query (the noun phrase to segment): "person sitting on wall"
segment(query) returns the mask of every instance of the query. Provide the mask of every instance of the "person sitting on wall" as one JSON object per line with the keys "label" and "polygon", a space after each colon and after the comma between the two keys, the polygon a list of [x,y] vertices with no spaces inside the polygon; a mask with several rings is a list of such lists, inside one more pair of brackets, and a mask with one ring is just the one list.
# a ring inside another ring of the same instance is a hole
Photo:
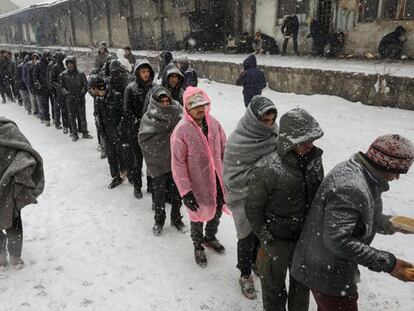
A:
{"label": "person sitting on wall", "polygon": [[254,50],[256,54],[278,54],[279,52],[279,48],[275,39],[272,37],[261,32],[262,31],[256,31],[256,36],[254,40],[252,45]]}
{"label": "person sitting on wall", "polygon": [[327,57],[337,58],[342,52],[344,46],[345,40],[345,33],[341,32],[339,33],[328,34],[326,42],[327,43],[324,50]]}
{"label": "person sitting on wall", "polygon": [[238,43],[237,49],[237,53],[241,54],[245,54],[247,53],[249,54],[254,52],[253,46],[253,42],[254,38],[247,32],[245,32],[241,34],[240,39]]}
{"label": "person sitting on wall", "polygon": [[292,37],[293,41],[293,46],[294,52],[297,56],[299,54],[298,49],[298,44],[297,39],[299,28],[299,21],[297,15],[290,15],[285,18],[281,27],[281,31],[284,36],[283,48],[282,52],[282,56],[285,55],[289,39]]}
{"label": "person sitting on wall", "polygon": [[384,36],[380,42],[378,49],[378,51],[382,58],[398,59],[401,58],[403,50],[403,46],[407,39],[402,40],[401,37],[406,33],[406,29],[402,26],[398,26],[395,31]]}

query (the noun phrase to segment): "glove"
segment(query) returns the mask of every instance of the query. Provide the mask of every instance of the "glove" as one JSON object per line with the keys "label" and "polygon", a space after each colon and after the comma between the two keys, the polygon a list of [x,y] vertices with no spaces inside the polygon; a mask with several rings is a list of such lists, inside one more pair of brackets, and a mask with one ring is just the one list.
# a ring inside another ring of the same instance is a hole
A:
{"label": "glove", "polygon": [[187,194],[183,196],[183,202],[185,206],[189,209],[194,212],[197,212],[199,208],[199,206],[192,192],[188,192]]}

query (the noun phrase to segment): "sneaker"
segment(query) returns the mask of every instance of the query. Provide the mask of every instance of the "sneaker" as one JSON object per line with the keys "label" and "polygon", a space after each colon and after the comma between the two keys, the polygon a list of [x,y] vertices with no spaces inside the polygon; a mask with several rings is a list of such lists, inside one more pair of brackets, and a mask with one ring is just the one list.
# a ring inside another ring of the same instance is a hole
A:
{"label": "sneaker", "polygon": [[72,138],[72,142],[74,142],[78,141],[79,137],[77,134],[73,134]]}
{"label": "sneaker", "polygon": [[206,240],[204,244],[207,247],[212,249],[216,252],[220,254],[224,254],[225,252],[225,248],[216,238],[215,240],[209,241]]}
{"label": "sneaker", "polygon": [[82,136],[83,139],[93,139],[93,136],[87,133],[83,133]]}
{"label": "sneaker", "polygon": [[207,265],[207,259],[204,250],[200,250],[196,249],[194,251],[195,260],[196,264],[203,268],[205,268]]}
{"label": "sneaker", "polygon": [[69,132],[68,128],[67,127],[63,127],[63,134],[68,134]]}
{"label": "sneaker", "polygon": [[163,224],[156,222],[153,227],[152,229],[155,236],[159,236],[161,233],[163,229]]}
{"label": "sneaker", "polygon": [[62,126],[60,125],[55,125],[55,127],[57,130],[61,130],[62,128]]}
{"label": "sneaker", "polygon": [[45,123],[46,127],[50,127],[51,126],[51,122],[49,121],[45,121]]}
{"label": "sneaker", "polygon": [[249,276],[244,276],[240,277],[239,281],[240,287],[241,285],[241,290],[244,296],[249,299],[256,299],[257,297],[257,293],[255,288],[253,279],[252,275],[247,275]]}
{"label": "sneaker", "polygon": [[108,186],[108,189],[112,189],[120,185],[120,183],[121,185],[123,181],[121,177],[115,177],[112,181]]}
{"label": "sneaker", "polygon": [[10,264],[14,269],[19,270],[23,269],[24,267],[24,262],[20,257],[16,257],[10,256],[9,261],[10,259]]}
{"label": "sneaker", "polygon": [[141,189],[142,188],[135,187],[134,190],[134,194],[135,198],[140,199],[144,198],[143,197],[143,195]]}
{"label": "sneaker", "polygon": [[177,217],[171,220],[171,226],[175,228],[178,232],[183,233],[189,232],[187,227],[182,221],[182,216],[179,217]]}
{"label": "sneaker", "polygon": [[0,254],[0,271],[3,271],[7,269],[8,263],[7,253],[3,253],[5,254]]}

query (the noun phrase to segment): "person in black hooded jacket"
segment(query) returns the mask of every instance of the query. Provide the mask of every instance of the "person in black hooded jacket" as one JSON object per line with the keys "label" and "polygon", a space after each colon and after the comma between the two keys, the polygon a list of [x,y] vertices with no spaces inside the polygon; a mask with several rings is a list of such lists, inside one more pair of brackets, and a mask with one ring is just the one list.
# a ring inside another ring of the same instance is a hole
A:
{"label": "person in black hooded jacket", "polygon": [[183,106],[184,82],[184,77],[180,70],[178,69],[174,63],[170,63],[165,69],[162,81],[162,86],[164,86],[171,93],[172,97],[174,100],[179,102],[181,106]]}
{"label": "person in black hooded jacket", "polygon": [[284,39],[282,51],[282,55],[285,55],[289,39],[290,39],[291,36],[293,40],[293,46],[295,54],[297,55],[299,54],[298,49],[298,44],[297,39],[299,28],[299,21],[297,16],[296,15],[292,15],[285,18],[281,27],[281,31],[284,36]]}
{"label": "person in black hooded jacket", "polygon": [[78,70],[75,56],[68,56],[65,61],[67,69],[59,75],[59,86],[61,94],[64,96],[66,104],[68,108],[69,119],[73,143],[79,139],[78,132],[78,126],[83,134],[83,138],[89,139],[93,138],[88,132],[87,128],[85,100],[85,96],[87,92],[87,82],[86,75]]}
{"label": "person in black hooded jacket", "polygon": [[184,90],[189,86],[197,87],[198,83],[198,77],[196,71],[190,66],[189,61],[186,57],[180,57],[177,62],[177,66],[183,75],[184,77],[184,84],[183,86]]}
{"label": "person in black hooded jacket", "polygon": [[243,63],[244,71],[240,75],[236,83],[238,85],[243,87],[244,102],[246,107],[248,106],[252,98],[257,95],[261,95],[263,90],[266,86],[266,78],[264,73],[257,66],[257,61],[255,55],[250,55],[245,59]]}
{"label": "person in black hooded jacket", "polygon": [[30,62],[30,57],[28,53],[29,52],[23,51],[21,54],[21,59],[23,59],[19,63],[17,67],[17,78],[19,87],[19,91],[25,108],[29,115],[33,114],[32,113],[30,98],[30,96],[28,90],[24,81],[23,80],[23,67],[24,67],[26,63]]}
{"label": "person in black hooded jacket", "polygon": [[158,80],[162,79],[165,73],[166,66],[173,62],[173,57],[171,52],[167,51],[165,52],[161,52],[161,53],[159,57],[161,61],[160,64],[160,69],[157,78]]}
{"label": "person in black hooded jacket", "polygon": [[154,70],[148,61],[144,59],[137,63],[134,70],[136,80],[128,85],[125,91],[124,98],[123,115],[119,127],[121,134],[121,140],[125,135],[128,139],[128,145],[124,148],[130,151],[130,163],[128,163],[129,177],[134,186],[134,196],[139,199],[143,197],[141,189],[142,187],[142,177],[143,155],[137,139],[146,98],[147,94],[154,85],[153,81],[155,76]]}
{"label": "person in black hooded jacket", "polygon": [[402,36],[406,33],[406,29],[402,26],[398,26],[394,32],[390,33],[383,37],[379,45],[378,50],[379,54],[384,58],[390,58],[397,59],[401,58],[403,50],[403,46],[406,40],[401,40],[401,36]]}
{"label": "person in black hooded jacket", "polygon": [[49,85],[54,91],[55,95],[55,99],[54,120],[56,129],[62,129],[63,124],[63,133],[66,134],[68,133],[69,125],[68,112],[66,103],[63,95],[60,91],[59,82],[59,76],[65,69],[63,62],[66,56],[66,54],[62,51],[58,51],[55,55],[56,62],[50,70],[49,79]]}
{"label": "person in black hooded jacket", "polygon": [[42,55],[40,61],[35,64],[33,68],[33,73],[32,75],[36,92],[36,99],[39,105],[40,115],[41,122],[47,125],[45,126],[50,126],[49,94],[49,90],[48,86],[49,84],[47,80],[47,70],[48,66],[51,56],[50,51],[45,50]]}

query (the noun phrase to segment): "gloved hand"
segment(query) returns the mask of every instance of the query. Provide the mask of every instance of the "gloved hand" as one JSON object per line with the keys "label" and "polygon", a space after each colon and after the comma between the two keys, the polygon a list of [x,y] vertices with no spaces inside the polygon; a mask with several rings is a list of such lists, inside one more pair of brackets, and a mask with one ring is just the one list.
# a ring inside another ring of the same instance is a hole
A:
{"label": "gloved hand", "polygon": [[183,202],[185,206],[189,209],[194,212],[197,212],[199,208],[199,206],[192,192],[188,192],[187,194],[183,196]]}

